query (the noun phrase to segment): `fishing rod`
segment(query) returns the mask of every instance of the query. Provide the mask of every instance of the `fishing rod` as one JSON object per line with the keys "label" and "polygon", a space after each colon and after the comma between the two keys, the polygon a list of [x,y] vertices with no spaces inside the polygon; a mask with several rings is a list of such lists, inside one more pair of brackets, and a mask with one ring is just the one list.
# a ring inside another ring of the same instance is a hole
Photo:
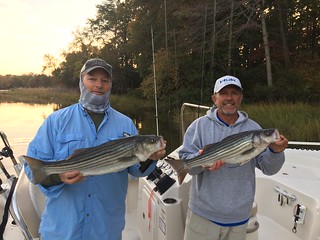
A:
{"label": "fishing rod", "polygon": [[[17,163],[16,158],[14,156],[12,148],[10,146],[9,142],[5,133],[1,131],[0,132],[0,136],[5,146],[0,153],[0,156],[9,157],[10,157],[11,160],[13,164],[13,166],[17,174],[18,175],[19,175],[22,169],[22,168],[21,164]],[[3,170],[1,166],[1,164],[0,163],[0,168]]]}
{"label": "fishing rod", "polygon": [[0,156],[0,168],[7,178],[8,179],[12,178],[11,177],[10,175],[1,161],[3,158],[4,157]]}
{"label": "fishing rod", "polygon": [[10,147],[9,143],[5,134],[1,131],[0,130],[0,135],[3,142],[5,146],[1,151],[0,154],[0,168],[7,178],[8,179],[12,178],[11,177],[10,175],[3,164],[1,160],[4,158],[2,157],[13,157],[14,161],[15,160],[14,158],[12,149]]}
{"label": "fishing rod", "polygon": [[152,45],[153,63],[153,69],[154,87],[154,91],[155,109],[156,127],[156,131],[157,137],[159,134],[159,120],[158,113],[157,96],[157,91],[156,74],[155,63],[154,46],[153,29],[152,25],[151,27],[151,31]]}
{"label": "fishing rod", "polygon": [[17,174],[19,174],[18,169],[19,171],[19,165],[16,160],[14,156],[8,140],[6,135],[4,132],[0,131],[0,136],[5,146],[4,147],[1,151],[0,154],[0,168],[7,178],[10,187],[2,187],[2,180],[0,177],[0,195],[5,205],[4,204],[2,220],[0,224],[0,239],[2,240],[8,220],[10,214],[14,220],[13,222],[19,221],[17,216],[14,212],[12,204],[11,206],[12,199],[14,192],[18,179],[15,175],[11,175],[9,174],[1,160],[5,157],[10,157],[10,158],[14,165],[15,171],[16,169]]}

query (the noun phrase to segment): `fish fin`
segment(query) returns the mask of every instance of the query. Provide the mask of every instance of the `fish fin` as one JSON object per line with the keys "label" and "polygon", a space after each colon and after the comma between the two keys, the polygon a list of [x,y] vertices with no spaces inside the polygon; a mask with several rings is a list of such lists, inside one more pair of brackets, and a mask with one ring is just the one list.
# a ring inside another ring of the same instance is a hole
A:
{"label": "fish fin", "polygon": [[212,144],[208,144],[203,147],[199,150],[199,153],[202,154],[206,152],[208,150],[206,149],[210,149],[210,146],[211,148],[213,144],[215,144],[215,143]]}
{"label": "fish fin", "polygon": [[201,166],[203,167],[201,168],[206,169],[211,168],[213,164],[206,164],[208,165],[205,164]]}
{"label": "fish fin", "polygon": [[248,150],[243,152],[241,155],[249,155],[256,150],[254,149],[256,148],[252,148]]}
{"label": "fish fin", "polygon": [[[256,150],[254,149],[256,148],[252,148],[242,153],[242,155],[249,155]],[[249,162],[251,159],[247,159],[249,160],[246,160],[240,163],[240,166],[245,164]]]}
{"label": "fish fin", "polygon": [[206,153],[207,150],[211,148],[213,144],[208,144],[206,145],[200,149],[198,150],[200,151],[198,151],[200,155]]}
{"label": "fish fin", "polygon": [[123,137],[130,137],[131,135],[129,133],[125,132],[123,132]]}
{"label": "fish fin", "polygon": [[188,173],[186,168],[185,163],[183,160],[170,158],[165,158],[164,160],[171,165],[173,169],[177,172],[178,176],[178,181],[180,186],[182,184],[184,179],[187,174]]}
{"label": "fish fin", "polygon": [[44,181],[48,176],[44,170],[43,169],[43,163],[41,160],[37,159],[25,155],[21,157],[26,160],[32,172],[32,183],[34,184],[38,184]]}
{"label": "fish fin", "polygon": [[84,152],[88,150],[88,148],[84,148],[80,149],[77,149],[73,151],[71,155],[67,158],[65,159],[68,160],[69,160],[74,157],[78,155],[80,155]]}
{"label": "fish fin", "polygon": [[246,160],[240,163],[240,166],[245,164],[249,162],[251,159],[247,159],[249,160]]}
{"label": "fish fin", "polygon": [[[85,148],[81,148],[75,149],[69,157],[64,160],[69,160],[75,157],[76,156],[83,155],[84,152],[87,152],[93,150],[91,149],[95,147],[89,147]],[[111,141],[107,142],[108,143]],[[100,146],[95,146],[98,147]]]}

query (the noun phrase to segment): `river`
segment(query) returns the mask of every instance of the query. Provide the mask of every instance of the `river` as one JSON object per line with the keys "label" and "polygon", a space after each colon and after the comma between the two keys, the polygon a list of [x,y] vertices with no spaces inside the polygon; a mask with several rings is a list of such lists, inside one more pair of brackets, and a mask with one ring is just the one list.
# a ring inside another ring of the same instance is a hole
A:
{"label": "river", "polygon": [[[26,153],[26,150],[29,143],[46,117],[53,112],[56,105],[54,104],[37,104],[13,103],[0,103],[0,131],[4,132],[7,137],[11,147],[16,157]],[[1,141],[0,146],[2,150],[3,144]]]}
{"label": "river", "polygon": [[[46,117],[59,107],[55,104],[38,104],[16,103],[0,103],[0,131],[5,132],[15,156],[17,157],[26,153],[27,147],[29,143]],[[173,124],[168,113],[160,113],[159,130],[159,134],[164,136],[167,141],[167,151],[168,153],[174,150],[180,143],[180,130],[178,124]],[[138,129],[140,134],[156,134],[156,126],[154,114],[153,112],[148,112],[138,113],[123,113],[131,117]],[[4,147],[4,143],[0,142],[0,150]]]}

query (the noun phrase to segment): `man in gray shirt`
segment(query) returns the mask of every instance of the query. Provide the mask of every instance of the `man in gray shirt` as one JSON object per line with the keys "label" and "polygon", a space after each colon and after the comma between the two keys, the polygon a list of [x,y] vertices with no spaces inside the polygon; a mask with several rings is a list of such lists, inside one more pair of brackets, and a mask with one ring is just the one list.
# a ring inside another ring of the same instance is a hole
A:
{"label": "man in gray shirt", "polygon": [[[274,143],[270,144],[268,148],[249,162],[237,167],[232,167],[219,160],[209,168],[193,168],[189,173],[193,176],[190,191],[187,217],[184,240],[246,240],[246,229],[254,199],[255,189],[255,167],[259,168],[265,175],[272,175],[278,172],[281,168],[285,160],[284,151],[288,144],[288,140],[282,135],[280,135],[280,140]],[[227,136],[245,131],[261,129],[260,125],[249,118],[247,113],[239,110],[243,98],[242,85],[238,78],[231,76],[224,76],[217,80],[212,92],[212,100],[215,106],[212,109],[208,110],[206,115],[195,120],[188,128],[184,137],[183,147],[179,153],[181,159],[187,160],[196,156],[205,145],[220,141]]]}

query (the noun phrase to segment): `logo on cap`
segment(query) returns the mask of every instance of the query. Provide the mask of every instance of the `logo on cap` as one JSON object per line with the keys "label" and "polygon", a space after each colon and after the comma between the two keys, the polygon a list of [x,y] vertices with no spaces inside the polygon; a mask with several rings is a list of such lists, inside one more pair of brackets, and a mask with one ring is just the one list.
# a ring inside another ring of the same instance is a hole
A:
{"label": "logo on cap", "polygon": [[238,78],[231,76],[227,76],[229,75],[225,76],[224,76],[216,80],[216,82],[212,92],[212,94],[214,94],[218,92],[223,88],[229,85],[234,85],[238,87],[242,90],[243,90],[240,80]]}
{"label": "logo on cap", "polygon": [[236,83],[236,80],[232,78],[226,78],[219,81],[220,84],[224,82],[232,81],[232,82]]}

